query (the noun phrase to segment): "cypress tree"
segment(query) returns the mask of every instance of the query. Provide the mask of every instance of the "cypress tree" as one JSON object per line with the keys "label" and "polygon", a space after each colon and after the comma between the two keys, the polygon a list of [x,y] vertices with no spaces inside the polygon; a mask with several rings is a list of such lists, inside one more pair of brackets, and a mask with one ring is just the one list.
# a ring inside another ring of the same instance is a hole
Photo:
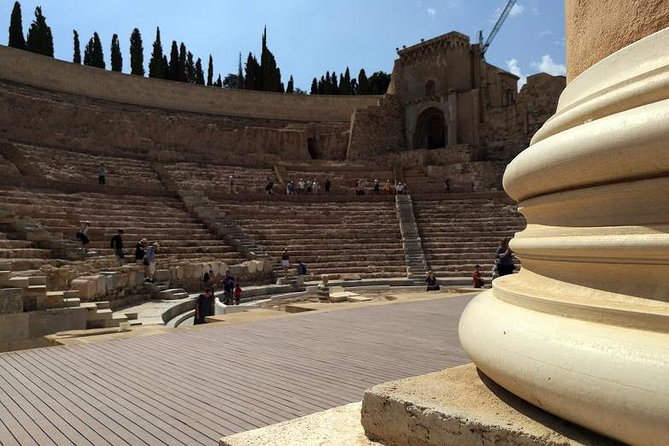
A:
{"label": "cypress tree", "polygon": [[291,75],[288,82],[286,89],[286,93],[291,94],[295,93],[294,92],[294,80],[292,75]]}
{"label": "cypress tree", "polygon": [[143,53],[143,44],[140,31],[135,27],[131,34],[130,41],[131,70],[131,74],[135,75],[144,76],[145,72],[143,65],[144,60]]}
{"label": "cypress tree", "polygon": [[195,83],[199,85],[205,85],[204,73],[202,65],[202,62],[200,58],[198,58],[195,64]]}
{"label": "cypress tree", "polygon": [[122,56],[121,52],[120,45],[117,34],[114,34],[112,38],[111,49],[111,71],[122,72]]}
{"label": "cypress tree", "polygon": [[331,94],[335,95],[339,95],[340,94],[338,82],[336,73],[333,70],[331,80]]}
{"label": "cypress tree", "polygon": [[35,10],[35,19],[29,29],[26,44],[27,50],[38,54],[46,55],[53,58],[54,54],[53,39],[51,29],[46,22],[46,17],[43,16],[41,7],[37,6]]}
{"label": "cypress tree", "polygon": [[318,94],[318,82],[316,77],[314,77],[312,81],[310,93],[311,95],[315,95]]}
{"label": "cypress tree", "polygon": [[89,41],[85,48],[84,55],[84,65],[86,65],[100,68],[105,69],[106,65],[105,64],[102,46],[99,36],[95,31],[93,37]]}
{"label": "cypress tree", "polygon": [[214,72],[213,65],[213,59],[211,54],[209,57],[208,69],[207,74],[207,86],[212,86],[213,84],[213,70]]}
{"label": "cypress tree", "polygon": [[323,77],[322,75],[320,81],[319,79],[318,88],[318,94],[322,95],[325,94],[326,94],[326,83],[324,75]]}
{"label": "cypress tree", "polygon": [[76,30],[73,30],[73,42],[74,48],[73,59],[73,63],[77,64],[81,64],[82,60],[81,61],[80,41],[78,33]]}
{"label": "cypress tree", "polygon": [[188,82],[187,71],[186,72],[187,62],[187,50],[185,45],[182,41],[179,48],[178,67],[178,81],[183,82]]}
{"label": "cypress tree", "polygon": [[193,54],[189,51],[187,52],[186,71],[186,82],[191,83],[196,83],[197,78],[196,71]]}
{"label": "cypress tree", "polygon": [[362,95],[366,95],[371,94],[370,85],[364,69],[361,69],[358,76],[358,90],[357,94]]}
{"label": "cypress tree", "polygon": [[351,84],[350,71],[348,67],[347,67],[343,76],[343,78],[340,78],[340,91],[342,95],[350,95],[352,94],[351,89]]}
{"label": "cypress tree", "polygon": [[214,82],[214,86],[221,88],[222,88],[223,84],[222,82],[221,75],[219,74],[217,79],[215,83]]}
{"label": "cypress tree", "polygon": [[243,89],[244,87],[244,79],[245,81],[242,64],[242,58],[241,53],[240,51],[238,58],[238,62],[237,81],[237,88],[239,89]]}
{"label": "cypress tree", "polygon": [[359,94],[357,92],[358,88],[357,81],[355,78],[352,78],[350,83],[351,91],[350,95],[355,95]]}
{"label": "cypress tree", "polygon": [[176,41],[173,41],[171,47],[170,59],[169,64],[169,79],[175,81],[179,81],[180,78],[179,73],[179,50]]}
{"label": "cypress tree", "polygon": [[26,49],[26,43],[23,32],[22,23],[22,15],[20,3],[16,1],[13,7],[11,15],[9,31],[9,37],[8,46],[24,50]]}
{"label": "cypress tree", "polygon": [[162,79],[169,79],[170,66],[166,55],[163,55],[162,62],[162,71],[163,75]]}
{"label": "cypress tree", "polygon": [[249,53],[246,64],[245,68],[244,89],[251,90],[256,90],[259,83],[259,74],[260,68],[256,59],[251,52]]}
{"label": "cypress tree", "polygon": [[164,65],[164,57],[160,34],[160,30],[157,26],[156,36],[155,40],[153,44],[153,48],[151,58],[149,64],[149,78],[166,78],[166,73]]}

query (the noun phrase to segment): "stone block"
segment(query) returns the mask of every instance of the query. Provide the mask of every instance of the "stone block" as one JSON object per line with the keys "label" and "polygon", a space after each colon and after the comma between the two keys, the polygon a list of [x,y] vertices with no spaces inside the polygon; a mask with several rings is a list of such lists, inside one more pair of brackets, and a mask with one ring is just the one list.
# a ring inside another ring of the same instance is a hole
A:
{"label": "stone block", "polygon": [[228,269],[233,276],[235,277],[243,275],[247,272],[247,267],[243,264],[239,264],[237,265],[230,265]]}
{"label": "stone block", "polygon": [[37,311],[29,313],[29,338],[40,337],[62,331],[77,330],[81,330],[86,328],[86,309],[82,307],[75,307],[73,308],[66,308],[52,309],[41,311]]}
{"label": "stone block", "polygon": [[29,285],[47,285],[47,276],[32,276],[30,277],[29,278]]}
{"label": "stone block", "polygon": [[61,308],[67,306],[64,300],[64,296],[65,292],[63,291],[50,291],[52,292],[47,291],[45,299],[46,303],[46,309],[57,308]]}
{"label": "stone block", "polygon": [[29,286],[23,289],[23,301],[24,311],[26,312],[44,309],[46,309],[46,286],[42,285],[37,285],[33,286]]}
{"label": "stone block", "polygon": [[170,277],[170,270],[168,269],[157,269],[154,276],[155,281],[160,282],[164,282],[169,281]]}
{"label": "stone block", "polygon": [[255,274],[257,270],[257,266],[258,262],[256,261],[251,260],[251,261],[244,262],[244,265],[245,263],[249,274]]}
{"label": "stone block", "polygon": [[4,289],[0,289],[0,315],[7,314],[23,313],[23,289],[19,288],[6,288]]}
{"label": "stone block", "polygon": [[84,278],[80,278],[72,280],[71,287],[78,292],[79,298],[85,301],[90,300],[95,298],[97,294],[97,285],[95,281]]}
{"label": "stone block", "polygon": [[11,270],[11,265],[9,264],[4,263],[0,263],[0,272],[10,272]]}
{"label": "stone block", "polygon": [[175,271],[177,280],[183,280],[185,276],[185,268],[181,266],[177,266],[176,268],[175,266]]}
{"label": "stone block", "polygon": [[36,229],[30,231],[26,233],[26,240],[31,241],[47,241],[51,240],[51,236],[47,230],[40,229]]}
{"label": "stone block", "polygon": [[79,298],[79,291],[75,289],[73,289],[69,290],[63,291],[63,297],[66,298]]}
{"label": "stone block", "polygon": [[25,339],[29,338],[30,331],[29,326],[29,313],[20,312],[22,313],[6,314],[0,314],[0,340],[7,342]]}
{"label": "stone block", "polygon": [[0,271],[0,288],[4,287],[9,286],[9,282],[8,282],[11,276],[11,272],[9,271]]}
{"label": "stone block", "polygon": [[10,277],[7,282],[7,286],[15,288],[27,288],[29,285],[29,278],[27,277]]}

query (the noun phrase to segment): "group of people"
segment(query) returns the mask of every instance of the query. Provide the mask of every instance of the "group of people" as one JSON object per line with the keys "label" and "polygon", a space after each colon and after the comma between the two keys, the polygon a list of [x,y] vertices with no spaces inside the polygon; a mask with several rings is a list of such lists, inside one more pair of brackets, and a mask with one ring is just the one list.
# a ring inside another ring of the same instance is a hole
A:
{"label": "group of people", "polygon": [[[516,268],[514,261],[515,256],[509,246],[510,238],[505,238],[501,240],[500,245],[497,249],[495,255],[495,263],[492,272],[492,279],[502,276],[512,274]],[[436,291],[440,289],[439,283],[434,272],[429,270],[426,279],[426,291]],[[481,267],[477,264],[472,274],[472,282],[474,288],[481,288],[486,284],[481,275]]]}
{"label": "group of people", "polygon": [[[134,257],[134,261],[139,265],[143,265],[145,272],[145,278],[147,282],[154,282],[154,278],[156,269],[156,256],[160,246],[157,241],[149,245],[147,238],[143,238],[136,243]],[[124,233],[124,229],[117,229],[117,233],[111,237],[110,246],[113,250],[118,263],[122,264],[126,263],[123,237]],[[88,235],[91,225],[90,221],[80,221],[81,225],[74,237],[81,242],[82,246],[86,247],[90,242]]]}
{"label": "group of people", "polygon": [[[378,179],[373,179],[372,189],[373,193],[377,195],[382,192],[387,195],[394,194],[408,194],[408,184],[400,181],[392,182],[388,178],[385,182],[382,187]],[[360,196],[367,194],[367,186],[366,179],[362,178],[355,181],[355,195]]]}
{"label": "group of people", "polygon": [[[318,194],[321,188],[321,186],[317,179],[306,179],[301,178],[297,181],[292,177],[286,184],[286,195],[299,195]],[[332,183],[330,179],[326,178],[323,183],[323,189],[326,193],[330,193],[332,187]]]}
{"label": "group of people", "polygon": [[224,277],[219,281],[212,269],[204,273],[203,278],[205,286],[204,292],[197,297],[195,307],[195,312],[194,325],[202,324],[206,323],[206,317],[211,316],[215,314],[215,286],[218,282],[218,286],[223,289],[224,293],[223,305],[239,305],[240,303],[243,291],[239,282],[231,275],[230,271],[226,271]]}

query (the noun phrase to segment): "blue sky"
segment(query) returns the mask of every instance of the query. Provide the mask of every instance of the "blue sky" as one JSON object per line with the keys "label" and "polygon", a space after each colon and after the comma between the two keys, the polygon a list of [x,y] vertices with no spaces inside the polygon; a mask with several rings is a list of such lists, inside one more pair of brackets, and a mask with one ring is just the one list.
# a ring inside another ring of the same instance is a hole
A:
{"label": "blue sky", "polygon": [[[244,61],[249,51],[259,54],[263,26],[267,26],[269,47],[275,55],[285,82],[292,73],[297,87],[308,90],[313,77],[322,75],[326,70],[340,72],[349,66],[355,76],[362,67],[369,74],[381,70],[390,72],[396,57],[395,48],[415,43],[454,30],[464,33],[476,42],[479,29],[487,36],[507,2],[502,0],[340,0],[327,2],[318,0],[190,0],[21,0],[24,34],[34,18],[34,8],[40,4],[53,33],[56,58],[72,60],[72,29],[79,31],[82,49],[95,30],[100,34],[108,67],[111,38],[114,33],[119,33],[124,59],[124,72],[129,70],[129,38],[133,28],[138,27],[142,34],[147,66],[155,36],[156,26],[160,26],[164,51],[168,52],[172,40],[183,41],[196,57],[201,57],[206,64],[209,54],[213,55],[216,73],[225,74],[236,71],[238,55],[241,51]],[[564,75],[565,56],[563,0],[519,0],[486,55],[487,61],[522,77],[541,71]],[[1,44],[7,44],[9,19],[14,0],[0,0]]]}

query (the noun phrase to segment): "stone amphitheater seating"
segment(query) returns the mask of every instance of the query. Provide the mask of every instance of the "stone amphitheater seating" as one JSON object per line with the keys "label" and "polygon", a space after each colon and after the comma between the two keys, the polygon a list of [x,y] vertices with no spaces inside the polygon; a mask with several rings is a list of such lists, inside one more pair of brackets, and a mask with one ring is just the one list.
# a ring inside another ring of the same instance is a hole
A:
{"label": "stone amphitheater seating", "polygon": [[82,193],[70,194],[42,191],[29,191],[5,188],[1,190],[5,202],[17,215],[30,218],[40,223],[52,233],[62,233],[67,238],[73,238],[81,220],[90,220],[91,228],[88,235],[92,242],[87,247],[98,255],[114,260],[113,252],[110,248],[110,240],[118,228],[123,228],[127,256],[134,256],[134,245],[140,238],[145,237],[151,241],[157,241],[161,244],[158,260],[162,267],[178,261],[214,259],[228,263],[238,263],[244,260],[241,254],[223,240],[216,239],[202,223],[187,212],[181,202],[175,198],[160,196],[145,197],[137,196],[115,196],[93,193]]}
{"label": "stone amphitheater seating", "polygon": [[288,249],[292,264],[290,272],[294,274],[294,264],[299,260],[304,261],[310,275],[328,274],[333,279],[345,274],[357,274],[362,278],[407,277],[403,248],[400,241],[400,232],[394,201],[376,201],[308,203],[257,201],[242,204],[232,203],[221,203],[220,208],[227,216],[237,222],[277,263],[284,248]]}
{"label": "stone amphitheater seating", "polygon": [[119,186],[132,189],[136,188],[146,190],[160,190],[162,186],[157,174],[153,171],[149,162],[131,158],[88,154],[78,152],[20,144],[14,144],[20,154],[36,169],[41,172],[46,179],[55,181],[86,184],[97,184],[97,168],[103,162],[108,172],[106,180],[108,186]]}
{"label": "stone amphitheater seating", "polygon": [[268,176],[275,176],[272,168],[258,168],[229,166],[214,164],[207,165],[195,163],[179,162],[164,165],[166,169],[174,182],[182,189],[210,191],[214,193],[229,193],[229,176],[233,176],[234,186],[236,193],[257,193],[264,192],[265,183]]}
{"label": "stone amphitheater seating", "polygon": [[320,193],[324,192],[324,183],[326,178],[330,179],[332,183],[332,193],[354,194],[355,190],[356,181],[360,179],[365,179],[368,193],[372,191],[374,179],[378,179],[382,190],[384,182],[388,179],[394,182],[394,177],[392,169],[388,168],[346,168],[342,167],[338,168],[334,167],[330,168],[319,167],[315,166],[312,170],[302,167],[286,168],[288,177],[285,181],[291,178],[298,182],[301,177],[306,180],[310,179],[314,179],[318,180]]}
{"label": "stone amphitheater seating", "polygon": [[494,263],[495,251],[503,237],[511,237],[525,226],[524,218],[515,211],[515,207],[510,200],[500,194],[500,198],[478,198],[474,196],[445,199],[414,201],[414,209],[428,266],[440,277],[469,277],[476,264],[481,265],[483,274],[489,276]]}
{"label": "stone amphitheater seating", "polygon": [[0,264],[9,265],[10,268],[15,271],[39,269],[43,265],[52,263],[50,258],[51,254],[49,250],[35,248],[30,241],[17,239],[15,234],[10,233],[0,232]]}

